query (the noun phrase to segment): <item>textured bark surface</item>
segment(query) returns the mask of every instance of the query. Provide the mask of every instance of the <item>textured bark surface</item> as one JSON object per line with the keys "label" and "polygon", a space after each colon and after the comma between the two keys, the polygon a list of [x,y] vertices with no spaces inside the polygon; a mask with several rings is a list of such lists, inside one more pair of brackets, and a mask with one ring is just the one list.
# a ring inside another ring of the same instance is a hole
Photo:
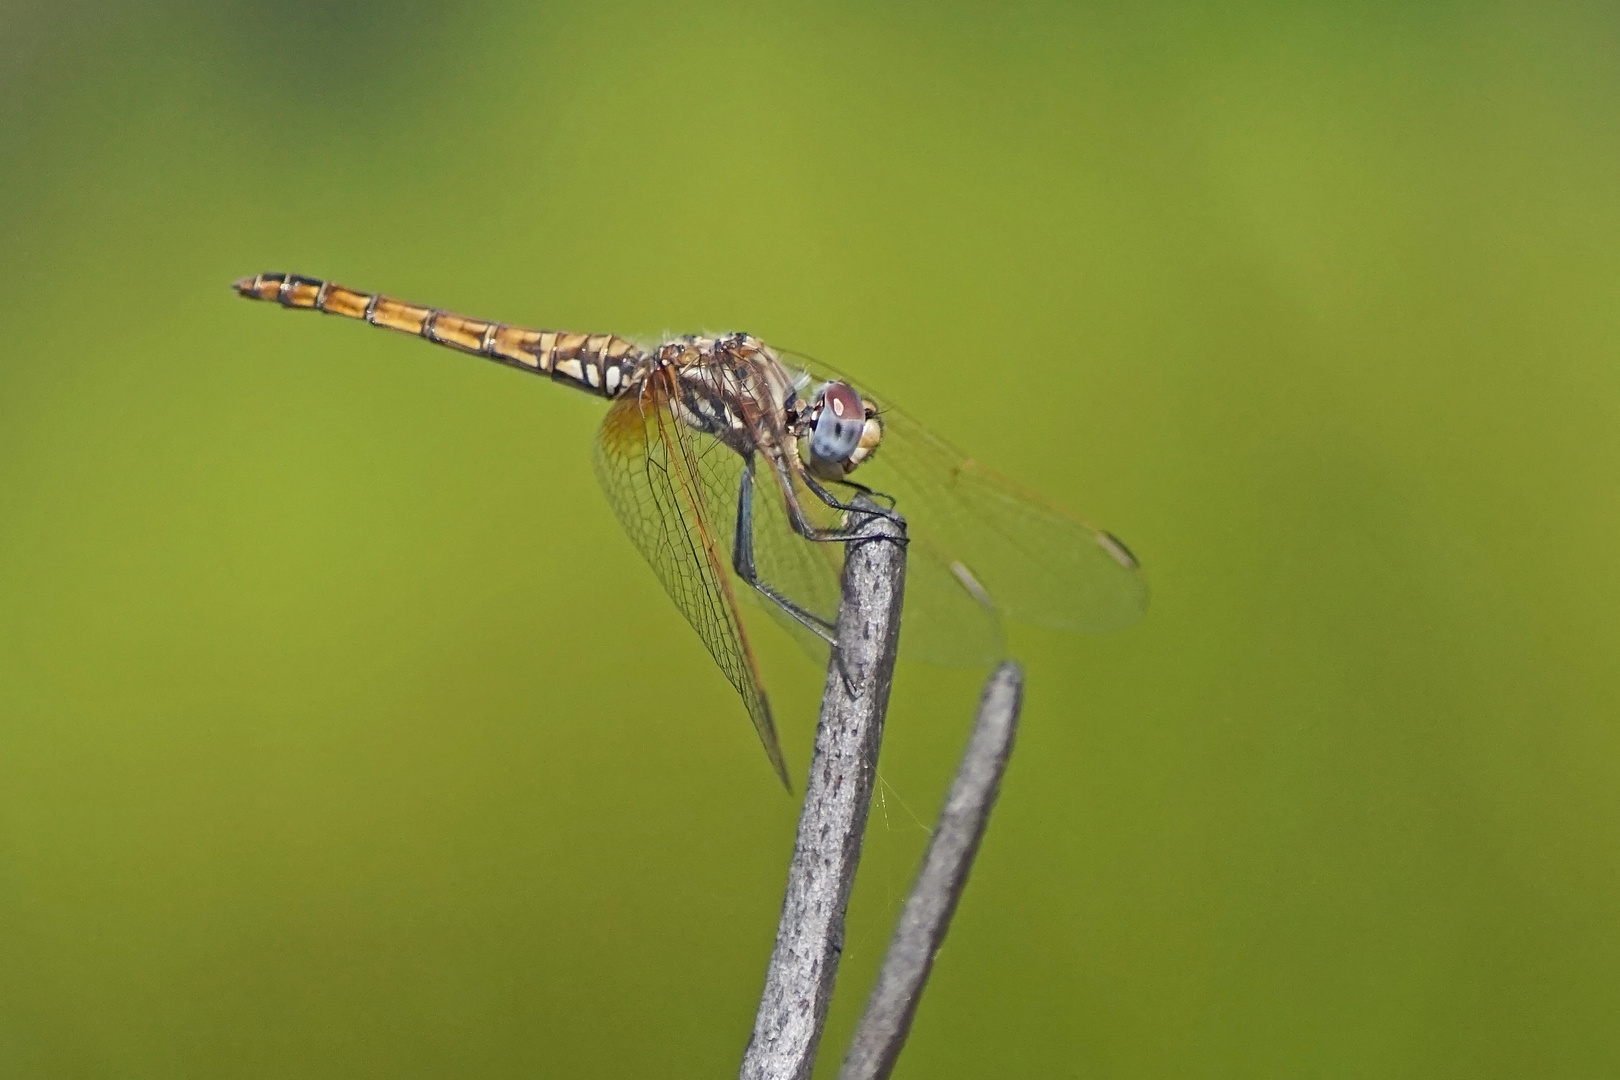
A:
{"label": "textured bark surface", "polygon": [[838,645],[831,658],[810,771],[777,936],[755,1025],[740,1069],[743,1080],[809,1080],[843,945],[846,909],[858,863],[872,792],[897,649],[905,569],[904,526],[875,516],[862,527],[867,539],[848,543],[837,627]]}

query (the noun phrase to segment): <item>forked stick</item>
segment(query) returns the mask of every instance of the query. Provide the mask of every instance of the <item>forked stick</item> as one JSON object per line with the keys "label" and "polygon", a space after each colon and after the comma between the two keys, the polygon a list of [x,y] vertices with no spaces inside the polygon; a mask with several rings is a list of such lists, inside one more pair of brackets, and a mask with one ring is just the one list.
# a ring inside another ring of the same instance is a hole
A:
{"label": "forked stick", "polygon": [[[872,793],[896,654],[905,571],[904,524],[874,515],[859,526],[867,539],[848,543],[837,628],[838,645],[832,656],[779,927],[756,1020],[740,1071],[743,1080],[810,1080],[843,946],[846,910],[858,864]],[[977,721],[865,1011],[840,1073],[840,1080],[880,1080],[889,1076],[904,1044],[932,966],[965,886],[1012,750],[1021,703],[1023,679],[1019,666],[1007,661],[991,677],[982,693]]]}

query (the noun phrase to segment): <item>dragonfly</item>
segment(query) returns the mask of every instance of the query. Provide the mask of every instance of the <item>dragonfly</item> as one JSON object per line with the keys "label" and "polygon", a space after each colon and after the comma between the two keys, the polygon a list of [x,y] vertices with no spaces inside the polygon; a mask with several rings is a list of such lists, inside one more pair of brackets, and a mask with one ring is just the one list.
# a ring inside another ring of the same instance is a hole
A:
{"label": "dragonfly", "polygon": [[621,526],[740,696],[777,777],[791,789],[786,762],[739,601],[756,601],[815,657],[834,647],[844,549],[865,514],[903,515],[908,556],[901,654],[946,666],[976,666],[1001,658],[1002,617],[1058,629],[1105,630],[1127,626],[1144,614],[1149,594],[1137,560],[1119,539],[1044,501],[955,450],[887,401],[810,358],[773,348],[748,333],[676,336],[647,346],[622,336],[534,329],[473,318],[296,274],[265,273],[235,281],[233,290],[245,298],[359,320],[575,386],[610,402],[593,448],[596,475]]}

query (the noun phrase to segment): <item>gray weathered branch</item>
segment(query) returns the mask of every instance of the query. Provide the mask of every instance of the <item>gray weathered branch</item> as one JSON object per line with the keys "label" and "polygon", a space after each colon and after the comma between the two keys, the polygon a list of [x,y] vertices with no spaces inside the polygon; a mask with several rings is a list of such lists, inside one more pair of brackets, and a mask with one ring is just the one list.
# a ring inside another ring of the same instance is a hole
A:
{"label": "gray weathered branch", "polygon": [[965,885],[1013,746],[1022,695],[1022,673],[1017,665],[1006,661],[989,679],[982,695],[977,721],[932,837],[923,865],[902,913],[891,945],[840,1073],[840,1080],[883,1080],[889,1076],[906,1039],[925,984]]}
{"label": "gray weathered branch", "polygon": [[778,933],[753,1031],[739,1072],[743,1080],[809,1080],[843,945],[845,914],[858,862],[876,774],[876,766],[898,642],[905,567],[904,525],[874,514],[860,528],[869,539],[847,543],[835,648],[832,654]]}

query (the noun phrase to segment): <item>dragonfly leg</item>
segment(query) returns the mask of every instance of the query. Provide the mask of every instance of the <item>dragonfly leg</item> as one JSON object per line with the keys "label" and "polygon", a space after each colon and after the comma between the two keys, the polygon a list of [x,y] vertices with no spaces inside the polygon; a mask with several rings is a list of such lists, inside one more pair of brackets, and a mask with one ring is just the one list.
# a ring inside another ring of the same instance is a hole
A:
{"label": "dragonfly leg", "polygon": [[[806,539],[816,542],[847,542],[868,539],[856,530],[844,528],[821,528],[811,523],[805,516],[801,507],[789,504],[789,518],[794,531]],[[860,507],[855,507],[853,511],[873,514],[878,512]],[[895,537],[896,541],[904,543],[904,537]]]}
{"label": "dragonfly leg", "polygon": [[[895,497],[887,493],[881,492],[857,481],[845,479],[837,482],[842,486],[850,488],[863,495],[875,500],[883,500],[888,504],[887,508],[891,510],[898,504]],[[844,509],[860,509],[855,507],[840,507]]]}
{"label": "dragonfly leg", "polygon": [[[806,514],[792,481],[795,476],[822,501],[834,508],[847,513],[884,517],[900,525],[901,535],[883,538],[902,544],[907,542],[904,519],[889,508],[841,503],[803,468],[795,468],[797,462],[768,461],[779,480],[790,523],[795,532],[806,539],[816,542],[847,542],[873,539],[862,534],[860,530],[847,527],[820,527],[813,523]],[[751,484],[752,461],[751,457],[746,475]]]}
{"label": "dragonfly leg", "polygon": [[754,557],[753,540],[753,458],[749,456],[741,476],[733,557],[733,568],[740,578],[829,645],[837,646],[833,625],[801,607],[762,580],[758,575]]}
{"label": "dragonfly leg", "polygon": [[[808,472],[803,472],[800,477],[808,489],[827,505],[844,512],[885,518],[905,528],[904,519],[893,510],[894,501],[892,497],[874,492],[862,485],[847,480],[839,482],[855,488],[861,494],[869,494],[890,500],[890,507],[871,506],[841,502]],[[819,530],[810,525],[811,532],[799,531],[808,538],[814,540],[848,540],[856,538],[855,530],[846,528]],[[903,536],[899,541],[905,543]]]}
{"label": "dragonfly leg", "polygon": [[903,519],[893,509],[895,501],[892,496],[877,492],[859,483],[847,480],[837,481],[843,485],[851,487],[860,493],[874,496],[888,500],[889,507],[864,506],[853,503],[845,503],[840,501],[823,485],[806,471],[801,479],[816,497],[830,507],[848,513],[862,513],[885,518],[903,524]]}

